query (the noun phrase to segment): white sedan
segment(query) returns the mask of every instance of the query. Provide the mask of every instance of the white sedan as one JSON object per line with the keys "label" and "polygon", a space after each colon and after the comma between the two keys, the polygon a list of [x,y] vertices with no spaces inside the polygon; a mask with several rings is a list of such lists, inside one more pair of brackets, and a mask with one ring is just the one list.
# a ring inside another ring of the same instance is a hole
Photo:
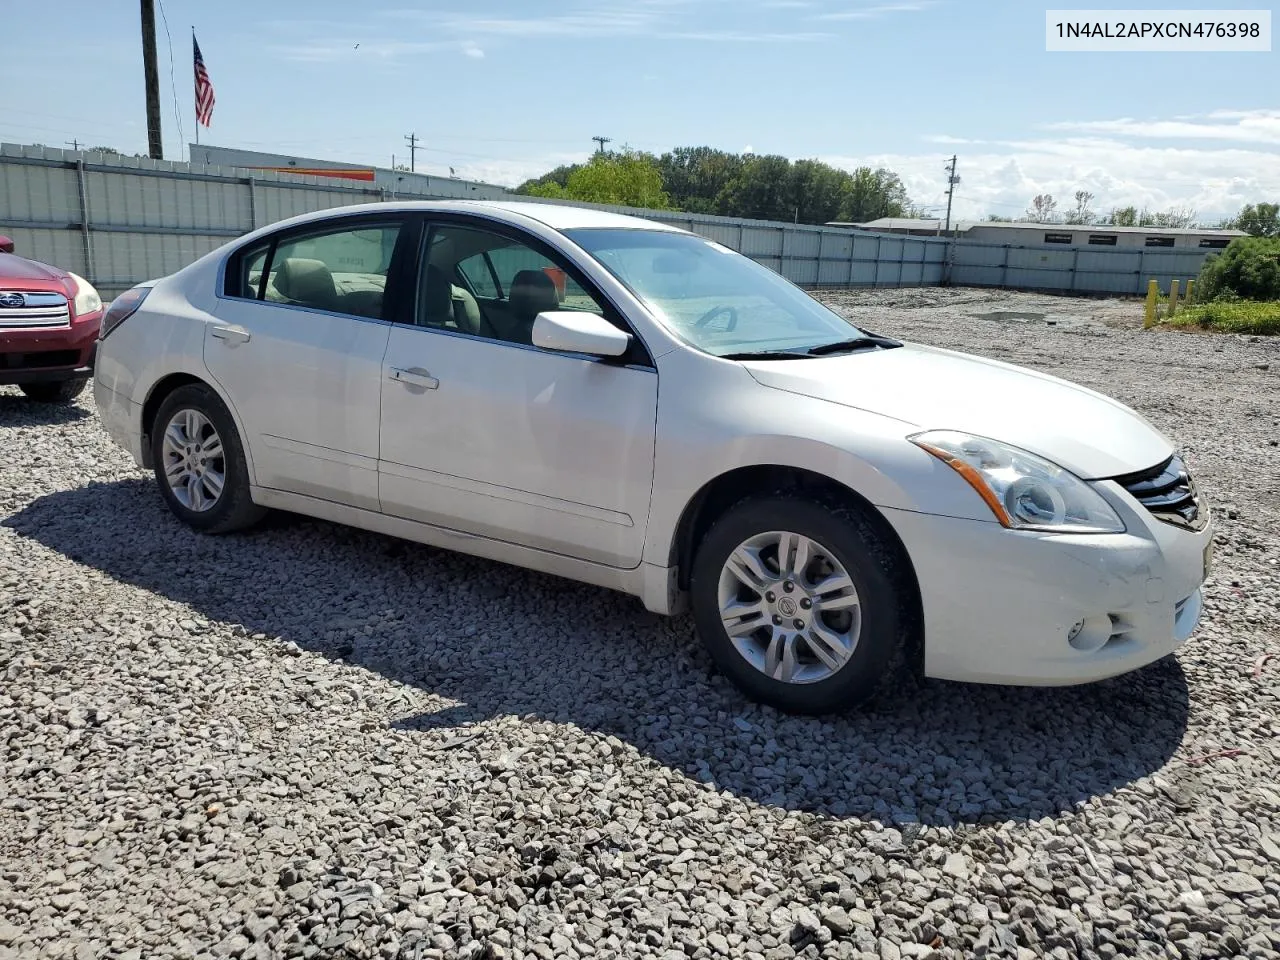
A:
{"label": "white sedan", "polygon": [[711,240],[654,222],[569,206],[536,203],[420,202],[361,205],[305,215],[257,231],[115,299],[103,323],[94,391],[103,424],[142,467],[152,468],[172,513],[201,532],[220,533],[249,527],[269,508],[288,510],[624,591],[662,615],[689,609],[717,666],[748,696],[788,711],[822,713],[873,700],[910,671],[952,680],[1035,685],[1077,684],[1124,673],[1170,654],[1197,626],[1212,537],[1209,512],[1172,443],[1141,416],[1103,394],[1008,364],[891,339],[858,328],[767,268]]}

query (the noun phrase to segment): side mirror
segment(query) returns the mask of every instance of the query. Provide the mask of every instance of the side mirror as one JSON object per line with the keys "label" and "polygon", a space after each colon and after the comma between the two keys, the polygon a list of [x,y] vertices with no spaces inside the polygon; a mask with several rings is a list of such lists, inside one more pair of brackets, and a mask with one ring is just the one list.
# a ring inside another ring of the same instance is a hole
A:
{"label": "side mirror", "polygon": [[12,238],[4,235],[0,235],[0,253],[8,253],[12,254],[14,252],[15,244]]}
{"label": "side mirror", "polygon": [[532,344],[543,349],[600,356],[620,356],[626,352],[631,339],[629,334],[619,329],[597,314],[573,311],[543,311],[536,316],[532,332]]}

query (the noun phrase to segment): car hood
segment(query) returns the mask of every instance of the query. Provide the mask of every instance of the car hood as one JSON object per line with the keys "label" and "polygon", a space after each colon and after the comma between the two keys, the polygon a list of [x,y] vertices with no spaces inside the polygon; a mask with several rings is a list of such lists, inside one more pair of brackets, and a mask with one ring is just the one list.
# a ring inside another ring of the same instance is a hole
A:
{"label": "car hood", "polygon": [[1049,459],[1085,479],[1111,477],[1151,467],[1173,454],[1173,445],[1146,418],[1107,396],[1061,379],[1010,364],[943,349],[908,343],[902,347],[811,359],[745,362],[750,374],[762,385],[883,415],[921,429],[953,429],[1008,443]]}
{"label": "car hood", "polygon": [[70,277],[63,271],[49,265],[10,254],[0,253],[0,288],[58,292],[67,294]]}

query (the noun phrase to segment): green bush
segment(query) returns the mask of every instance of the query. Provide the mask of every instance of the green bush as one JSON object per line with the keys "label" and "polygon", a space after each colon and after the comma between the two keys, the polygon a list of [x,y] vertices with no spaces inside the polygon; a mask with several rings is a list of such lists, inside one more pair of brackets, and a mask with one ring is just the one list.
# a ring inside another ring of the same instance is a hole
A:
{"label": "green bush", "polygon": [[1196,290],[1196,299],[1201,302],[1234,299],[1252,301],[1280,301],[1280,238],[1245,237],[1232,240],[1221,254],[1210,257],[1203,266]]}
{"label": "green bush", "polygon": [[1195,304],[1179,310],[1173,317],[1161,322],[1176,327],[1196,327],[1240,334],[1280,335],[1280,302],[1259,302],[1240,300],[1220,300],[1212,302]]}

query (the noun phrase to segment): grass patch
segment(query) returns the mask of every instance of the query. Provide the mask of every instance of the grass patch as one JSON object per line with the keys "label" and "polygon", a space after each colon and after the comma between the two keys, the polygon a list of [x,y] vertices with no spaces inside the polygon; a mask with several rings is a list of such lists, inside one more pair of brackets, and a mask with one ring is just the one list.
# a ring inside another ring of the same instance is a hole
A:
{"label": "grass patch", "polygon": [[1181,307],[1172,318],[1165,318],[1160,321],[1161,325],[1177,327],[1198,327],[1202,329],[1244,334],[1280,335],[1280,301],[1255,302],[1251,301],[1218,301]]}

